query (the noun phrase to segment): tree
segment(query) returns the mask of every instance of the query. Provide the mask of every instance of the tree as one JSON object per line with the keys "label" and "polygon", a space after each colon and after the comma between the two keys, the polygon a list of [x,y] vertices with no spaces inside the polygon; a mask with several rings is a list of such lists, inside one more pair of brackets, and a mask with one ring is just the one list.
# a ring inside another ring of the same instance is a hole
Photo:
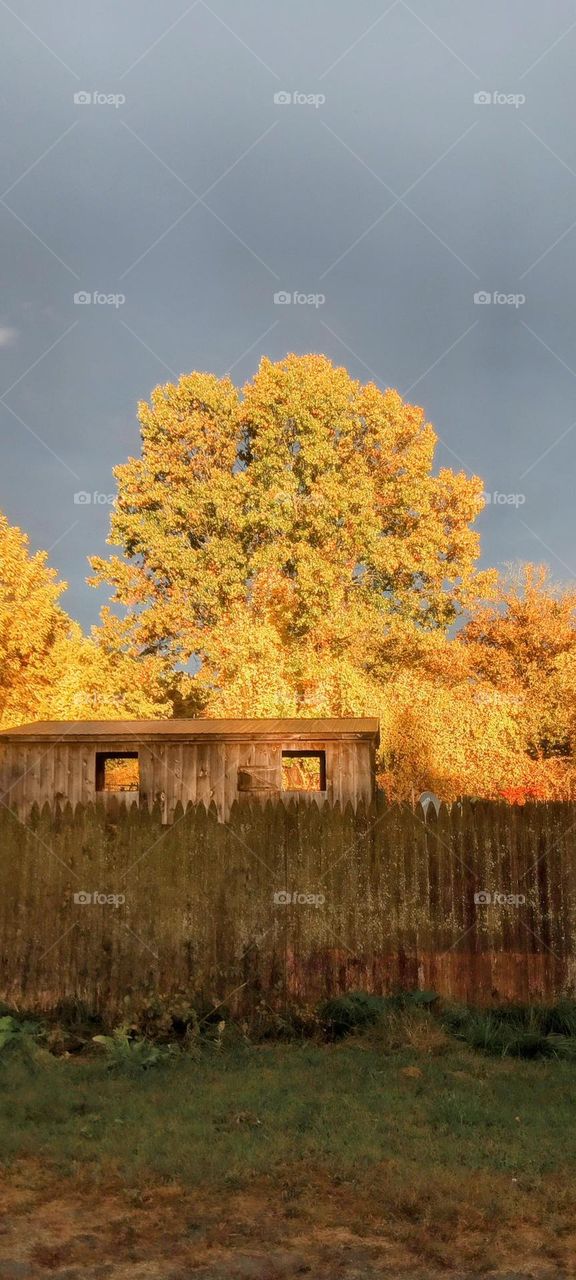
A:
{"label": "tree", "polygon": [[485,695],[508,704],[521,731],[520,754],[524,761],[526,793],[548,798],[572,796],[574,787],[574,748],[576,740],[576,588],[554,585],[546,565],[525,564],[500,579],[493,603],[476,609],[460,635],[458,646],[467,656],[471,679]]}
{"label": "tree", "polygon": [[468,648],[470,665],[477,679],[486,681],[497,690],[504,692],[522,706],[527,736],[527,747],[534,756],[569,755],[571,748],[576,710],[576,589],[554,585],[546,566],[527,564],[500,579],[493,605],[478,608],[461,634],[461,642]]}
{"label": "tree", "polygon": [[47,661],[57,642],[66,632],[66,617],[58,602],[67,584],[57,581],[56,572],[48,567],[46,553],[29,554],[27,537],[16,527],[11,527],[4,515],[0,513],[0,725],[15,723],[27,716],[30,709],[39,704],[49,689],[50,678],[47,671]]}
{"label": "tree", "polygon": [[168,715],[172,706],[163,686],[158,661],[151,657],[137,663],[123,651],[112,624],[87,638],[58,603],[67,584],[58,581],[56,571],[48,566],[45,551],[30,555],[28,539],[19,528],[10,526],[5,516],[0,513],[0,726],[4,728],[23,722],[45,719],[84,719]]}
{"label": "tree", "polygon": [[241,396],[230,380],[196,372],[154,390],[150,402],[139,405],[142,453],[116,469],[118,497],[111,521],[111,542],[122,547],[125,555],[93,559],[94,583],[111,582],[115,601],[125,607],[124,640],[133,656],[159,655],[168,668],[194,660],[198,668],[192,682],[207,714],[348,714],[367,709],[375,690],[397,665],[399,653],[436,632],[444,632],[470,601],[489,590],[490,577],[475,572],[479,536],[469,527],[482,506],[482,481],[448,469],[432,474],[436,435],[420,408],[405,403],[397,392],[361,384],[321,355],[291,356],[276,364],[265,359]]}
{"label": "tree", "polygon": [[[380,716],[382,766],[379,781],[391,799],[410,801],[429,789],[448,802],[462,795],[495,798],[501,795],[503,786],[525,789],[532,780],[531,763],[524,753],[524,739],[516,702],[460,677],[457,671],[451,681],[420,669],[399,671],[381,697]],[[451,640],[447,648],[454,650],[457,641]]]}
{"label": "tree", "polygon": [[46,673],[48,686],[39,709],[43,719],[79,719],[154,718],[171,716],[172,711],[172,685],[166,682],[161,664],[152,656],[136,660],[110,644],[110,632],[94,628],[91,635],[86,636],[76,622],[69,619],[66,633],[56,641],[48,660]]}

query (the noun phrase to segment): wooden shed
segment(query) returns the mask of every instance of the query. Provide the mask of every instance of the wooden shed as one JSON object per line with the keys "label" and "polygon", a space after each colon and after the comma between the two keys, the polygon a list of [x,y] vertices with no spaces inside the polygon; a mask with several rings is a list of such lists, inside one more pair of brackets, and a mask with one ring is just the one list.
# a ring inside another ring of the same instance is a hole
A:
{"label": "wooden shed", "polygon": [[0,731],[0,802],[23,816],[35,803],[107,801],[113,796],[151,806],[159,801],[165,822],[172,822],[176,803],[214,802],[220,817],[225,819],[234,800],[246,797],[286,801],[295,796],[356,806],[359,800],[371,801],[375,787],[375,753],[379,738],[379,721],[369,718],[295,719],[201,719],[40,722]]}

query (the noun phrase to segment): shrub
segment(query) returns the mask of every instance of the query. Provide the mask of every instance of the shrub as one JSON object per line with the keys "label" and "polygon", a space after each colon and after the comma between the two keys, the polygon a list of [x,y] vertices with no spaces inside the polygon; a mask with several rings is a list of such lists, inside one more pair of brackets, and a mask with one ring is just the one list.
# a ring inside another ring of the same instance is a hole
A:
{"label": "shrub", "polygon": [[388,996],[379,996],[359,991],[333,997],[321,1004],[318,1011],[321,1024],[329,1034],[336,1037],[374,1025],[392,1013],[398,1013],[415,1007],[430,1008],[437,999],[436,993],[429,991],[402,992]]}
{"label": "shrub", "polygon": [[28,1058],[33,1057],[37,1039],[42,1033],[42,1028],[38,1023],[30,1020],[20,1020],[10,1014],[4,1014],[0,1019],[0,1059],[17,1052]]}
{"label": "shrub", "polygon": [[333,997],[322,1003],[319,1008],[319,1017],[327,1032],[336,1037],[376,1024],[384,1014],[386,1007],[386,998],[362,992],[350,992],[350,993]]}
{"label": "shrub", "polygon": [[124,1003],[125,1008],[124,1017],[129,1030],[146,1039],[150,1039],[160,1043],[170,1043],[177,1040],[191,1037],[198,1025],[199,1015],[188,992],[180,991],[167,995],[152,992],[141,997],[127,997]]}
{"label": "shrub", "polygon": [[148,1070],[166,1061],[173,1053],[173,1046],[158,1046],[143,1038],[131,1038],[127,1033],[126,1028],[116,1028],[111,1036],[99,1035],[92,1037],[95,1043],[102,1045],[108,1061],[107,1064],[110,1070],[119,1073],[135,1075]]}
{"label": "shrub", "polygon": [[543,1058],[560,1057],[568,1059],[576,1058],[576,1003],[564,999],[552,1006],[504,1005],[485,1010],[471,1009],[460,1006],[449,1006],[443,1011],[442,1022],[448,1032],[474,1049],[496,1056],[509,1056],[525,1058]]}

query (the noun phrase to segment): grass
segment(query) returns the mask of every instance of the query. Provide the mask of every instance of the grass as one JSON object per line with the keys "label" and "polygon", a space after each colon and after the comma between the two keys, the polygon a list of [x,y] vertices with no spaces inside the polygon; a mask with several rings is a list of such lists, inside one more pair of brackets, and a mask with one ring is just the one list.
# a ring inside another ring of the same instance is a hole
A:
{"label": "grass", "polygon": [[[537,1237],[541,1255],[559,1266],[576,1257],[572,1226],[576,1208],[576,1078],[571,1063],[558,1058],[531,1061],[479,1053],[452,1037],[426,1008],[395,1009],[361,1033],[330,1041],[250,1044],[238,1037],[144,1059],[139,1071],[123,1045],[110,1055],[104,1045],[94,1047],[94,1056],[54,1057],[40,1047],[25,1053],[16,1046],[0,1057],[0,1164],[8,1180],[35,1166],[59,1186],[83,1187],[85,1194],[140,1196],[157,1187],[178,1188],[178,1197],[209,1198],[220,1223],[237,1199],[252,1196],[249,1221],[259,1217],[255,1197],[300,1232],[339,1231],[344,1223],[354,1238],[387,1238],[441,1267],[457,1262],[482,1269],[489,1259],[516,1263]],[[267,1235],[279,1229],[270,1211]]]}
{"label": "grass", "polygon": [[480,1009],[441,1002],[434,992],[416,991],[392,996],[383,997],[361,992],[352,992],[332,998],[320,1006],[319,1018],[326,1035],[336,1038],[376,1025],[390,1030],[396,1025],[404,1029],[410,1022],[410,1015],[427,1010],[434,1011],[437,1024],[450,1036],[467,1044],[474,1049],[495,1056],[509,1056],[528,1059],[559,1058],[576,1062],[576,1001],[565,998],[551,1005],[504,1005]]}
{"label": "grass", "polygon": [[492,1055],[526,1058],[561,1058],[576,1063],[576,1004],[570,1000],[562,1000],[551,1006],[521,1006],[505,1005],[486,1010],[477,1010],[454,1006],[447,1007],[442,1014],[442,1024],[449,1033],[476,1049]]}
{"label": "grass", "polygon": [[394,1048],[394,1028],[328,1045],[313,1044],[207,1049],[196,1059],[181,1053],[149,1071],[110,1072],[104,1059],[57,1059],[45,1054],[33,1065],[14,1054],[0,1067],[0,1150],[3,1163],[22,1156],[41,1156],[66,1173],[82,1163],[96,1172],[113,1169],[132,1182],[148,1178],[180,1179],[190,1185],[210,1183],[216,1185],[300,1163],[310,1163],[347,1178],[386,1162],[409,1174],[413,1168],[454,1171],[468,1169],[509,1173],[530,1182],[555,1169],[576,1167],[576,1081],[572,1066],[563,1062],[525,1063],[484,1059],[453,1046],[429,1017],[412,1015],[397,1032],[401,1047]]}

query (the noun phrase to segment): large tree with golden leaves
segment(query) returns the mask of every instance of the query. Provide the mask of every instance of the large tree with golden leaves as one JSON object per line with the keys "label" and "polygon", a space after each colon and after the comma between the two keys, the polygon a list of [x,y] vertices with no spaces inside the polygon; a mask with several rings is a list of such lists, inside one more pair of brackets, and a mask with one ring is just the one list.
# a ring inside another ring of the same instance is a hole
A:
{"label": "large tree with golden leaves", "polygon": [[[405,403],[397,392],[359,383],[324,357],[291,355],[277,364],[264,359],[255,377],[240,393],[229,379],[196,372],[154,390],[150,403],[140,404],[141,455],[116,468],[119,495],[112,516],[110,541],[123,548],[124,555],[93,560],[94,581],[112,583],[116,601],[125,607],[122,640],[134,655],[161,655],[169,665],[197,660],[195,704],[211,714],[349,714],[371,706],[398,653],[447,628],[470,601],[486,590],[487,578],[475,572],[479,538],[470,526],[482,506],[482,481],[445,468],[433,474],[436,434],[420,408]],[[120,624],[105,613],[104,632]]]}

